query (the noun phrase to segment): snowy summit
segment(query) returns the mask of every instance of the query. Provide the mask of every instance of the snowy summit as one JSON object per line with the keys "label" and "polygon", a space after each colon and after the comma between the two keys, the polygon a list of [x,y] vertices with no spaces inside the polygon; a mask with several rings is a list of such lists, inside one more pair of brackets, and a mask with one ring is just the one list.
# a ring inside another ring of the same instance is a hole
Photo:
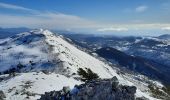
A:
{"label": "snowy summit", "polygon": [[[0,40],[0,74],[1,72],[0,81],[0,88],[3,92],[6,100],[23,100],[28,99],[32,100],[39,99],[42,94],[55,90],[56,91],[61,90],[64,86],[68,86],[72,89],[75,85],[79,85],[85,83],[81,79],[81,75],[77,74],[79,69],[87,70],[88,69],[95,73],[102,79],[107,79],[111,78],[115,76],[118,78],[119,84],[130,86],[134,86],[138,88],[135,94],[135,97],[143,97],[147,98],[151,100],[157,100],[151,94],[148,90],[148,83],[141,80],[136,79],[133,75],[117,73],[119,71],[112,66],[95,57],[94,57],[87,53],[79,49],[74,45],[67,41],[67,39],[60,35],[56,35],[48,30],[38,29],[31,31],[18,34],[12,37]],[[163,85],[155,81],[156,85],[161,88]]]}

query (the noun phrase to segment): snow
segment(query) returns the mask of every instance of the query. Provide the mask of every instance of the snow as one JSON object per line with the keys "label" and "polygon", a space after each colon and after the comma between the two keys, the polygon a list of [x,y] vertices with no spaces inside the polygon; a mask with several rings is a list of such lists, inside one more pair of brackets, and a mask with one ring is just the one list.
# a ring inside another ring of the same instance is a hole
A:
{"label": "snow", "polygon": [[[68,78],[65,76],[53,73],[47,75],[41,72],[39,73],[33,72],[29,72],[31,73],[24,73],[20,74],[15,77],[5,81],[0,82],[0,90],[4,90],[2,91],[6,94],[7,100],[24,100],[26,97],[26,95],[21,95],[22,91],[24,90],[23,86],[25,83],[29,81],[32,82],[31,85],[31,87],[27,89],[25,87],[25,90],[34,93],[35,93],[38,95],[32,96],[31,96],[30,100],[35,100],[41,97],[38,94],[45,94],[43,93],[51,91],[56,90],[61,90],[63,86],[70,86],[70,88],[73,88],[76,83],[78,85],[82,82],[76,80],[72,78]],[[19,91],[19,94],[17,95],[15,95],[16,90],[17,91]],[[9,89],[13,89],[12,88],[14,89],[10,92],[9,93]]]}
{"label": "snow", "polygon": [[[53,46],[54,52],[52,53],[57,53],[61,54],[57,57],[61,60],[65,62],[65,67],[69,67],[71,69],[72,73],[76,73],[78,68],[89,68],[96,73],[102,78],[110,78],[114,76],[118,76],[108,65],[97,59],[82,51],[78,49],[74,46],[65,41],[61,36],[54,36],[54,34],[47,30],[46,29],[43,33],[46,37],[46,41],[48,44]],[[71,63],[71,65],[67,64],[70,63]]]}
{"label": "snow", "polygon": [[[11,38],[5,41],[0,41],[0,43],[3,45],[0,45],[0,53],[1,51],[0,58],[0,72],[2,72],[6,70],[14,67],[18,65],[17,64],[21,63],[25,65],[30,66],[30,61],[34,61],[34,63],[40,64],[40,65],[36,65],[36,67],[39,67],[41,64],[39,63],[46,62],[47,62],[49,58],[49,54],[46,52],[48,51],[47,48],[48,47],[45,43],[43,37],[42,39],[41,35],[34,35],[38,33],[36,31],[35,34],[34,34],[27,32],[25,32],[17,35],[13,38]],[[25,43],[25,41],[27,41],[29,40],[32,42]],[[4,44],[5,43],[7,44]]]}
{"label": "snow", "polygon": [[[13,95],[16,91],[20,91],[20,93],[23,89],[22,85],[23,85],[28,81],[32,82],[30,88],[26,89],[26,91],[32,92],[38,94],[42,94],[49,91],[62,89],[63,86],[70,86],[72,89],[75,84],[80,84],[81,82],[74,79],[73,73],[77,73],[78,68],[84,68],[82,69],[88,68],[99,75],[100,78],[111,78],[114,76],[116,76],[121,84],[126,85],[132,86],[133,85],[137,87],[138,89],[136,95],[137,96],[141,97],[142,96],[149,98],[151,100],[156,100],[151,97],[149,93],[143,92],[147,89],[147,85],[142,85],[144,84],[137,81],[132,81],[135,79],[130,76],[125,76],[119,75],[115,72],[117,71],[104,62],[100,60],[93,57],[87,53],[80,50],[73,45],[65,41],[64,37],[60,35],[57,36],[53,33],[47,30],[39,29],[41,30],[34,30],[32,31],[19,34],[17,38],[8,40],[9,43],[6,45],[0,46],[0,52],[1,50],[0,59],[0,71],[3,71],[11,67],[11,65],[18,64],[16,63],[21,62],[24,64],[29,64],[29,61],[33,61],[37,64],[34,67],[33,71],[38,71],[45,68],[51,68],[54,72],[48,75],[44,74],[40,72],[38,74],[35,72],[31,72],[30,67],[30,66],[26,69],[29,73],[22,73],[19,75],[10,79],[0,82],[0,90],[3,90],[7,96],[7,100],[24,100],[26,96],[27,95]],[[29,35],[34,37],[30,37],[36,41],[33,41],[28,44],[23,44],[23,38],[21,37],[25,37],[30,36]],[[32,96],[29,98],[32,100],[36,99],[40,97],[39,95],[34,96],[36,97]],[[67,70],[66,72],[62,72],[59,68],[62,68]],[[12,92],[8,93],[9,88],[10,89],[12,88],[15,87]],[[56,64],[57,60],[58,61],[62,62],[58,64]],[[9,46],[12,48],[3,50],[8,47]],[[39,36],[43,35],[43,37],[39,38]],[[19,56],[17,60],[16,56]],[[65,76],[70,76],[70,78],[69,78]],[[52,66],[48,66],[52,64]],[[37,38],[38,35],[38,40]],[[21,40],[16,40],[19,39]],[[21,54],[23,55],[18,55]]]}
{"label": "snow", "polygon": [[6,38],[4,39],[0,39],[0,44],[6,42],[10,40],[10,38]]}
{"label": "snow", "polygon": [[[76,73],[77,72],[77,68],[90,68],[93,72],[97,73],[100,77],[101,78],[113,78],[111,77],[116,76],[121,84],[133,86],[131,85],[134,85],[138,87],[139,84],[135,84],[119,76],[116,72],[116,70],[114,70],[109,66],[103,62],[95,58],[84,52],[79,50],[75,47],[67,42],[61,37],[59,36],[55,37],[50,31],[47,30],[42,33],[46,36],[46,40],[49,44],[54,46],[54,53],[60,53],[64,51],[68,56],[62,55],[58,56],[59,58],[60,59],[65,62],[65,63],[65,67],[66,66],[70,68],[72,72]],[[138,89],[136,95],[137,96],[142,97],[140,96],[144,96],[150,99],[154,99],[148,95],[151,95],[149,94],[148,94],[141,92],[142,91]],[[67,62],[72,63],[72,66],[71,66],[68,64],[66,64]],[[143,87],[139,88],[142,89],[143,89]],[[146,85],[145,87],[147,87]],[[56,46],[57,45],[59,46]]]}
{"label": "snow", "polygon": [[122,47],[116,46],[114,48],[121,51],[125,51],[129,50],[129,47],[127,46]]}

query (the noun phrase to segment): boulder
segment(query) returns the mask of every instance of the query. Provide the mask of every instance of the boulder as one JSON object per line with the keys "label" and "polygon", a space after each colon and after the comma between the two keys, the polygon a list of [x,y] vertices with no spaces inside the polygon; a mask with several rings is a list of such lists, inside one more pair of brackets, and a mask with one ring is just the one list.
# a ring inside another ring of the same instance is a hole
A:
{"label": "boulder", "polygon": [[128,87],[127,90],[128,92],[133,94],[136,93],[137,88],[134,86],[130,86],[132,87]]}
{"label": "boulder", "polygon": [[0,91],[0,100],[4,100],[6,97],[3,91],[1,89]]}
{"label": "boulder", "polygon": [[70,92],[70,90],[71,90],[69,86],[65,86],[64,88],[63,86],[63,92],[66,93]]}
{"label": "boulder", "polygon": [[112,88],[115,89],[118,87],[119,82],[116,76],[114,76],[111,80]]}

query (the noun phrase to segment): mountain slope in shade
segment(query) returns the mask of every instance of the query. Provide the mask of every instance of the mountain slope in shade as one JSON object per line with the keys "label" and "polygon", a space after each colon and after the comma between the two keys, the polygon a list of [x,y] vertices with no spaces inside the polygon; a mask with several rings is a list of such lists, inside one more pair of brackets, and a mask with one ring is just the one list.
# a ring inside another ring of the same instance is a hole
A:
{"label": "mountain slope in shade", "polygon": [[0,26],[0,39],[1,39],[5,38],[10,37],[19,33],[24,32],[31,30],[31,29],[26,28],[22,27],[16,28],[1,28]]}
{"label": "mountain slope in shade", "polygon": [[164,34],[157,37],[160,39],[166,39],[170,40],[170,34]]}
{"label": "mountain slope in shade", "polygon": [[94,51],[97,49],[104,47],[111,47],[126,53],[127,54],[137,56],[141,56],[141,57],[149,59],[159,63],[163,65],[170,66],[170,59],[169,61],[170,55],[170,41],[169,34],[162,35],[157,37],[146,36],[142,37],[129,36],[125,37],[107,36],[97,36],[87,35],[63,34],[65,36],[74,40],[73,42],[82,47],[90,49],[93,51]]}
{"label": "mountain slope in shade", "polygon": [[160,80],[166,84],[170,84],[170,77],[168,75],[169,71],[170,71],[167,66],[165,66],[151,60],[143,58],[138,56],[134,56],[128,55],[125,53],[110,47],[107,47],[99,49],[95,52],[98,54],[104,58],[105,58],[112,62],[113,63],[117,63],[123,67],[127,67],[126,68],[135,72],[137,72],[147,76],[154,79]]}
{"label": "mountain slope in shade", "polygon": [[[0,70],[1,74],[5,74],[6,75],[1,75],[0,90],[3,90],[9,100],[14,98],[18,100],[26,98],[31,99],[35,99],[40,98],[40,94],[50,91],[55,90],[60,90],[62,87],[67,85],[72,87],[73,85],[83,83],[79,80],[80,76],[77,74],[77,70],[80,68],[86,69],[87,68],[91,69],[94,72],[98,74],[100,78],[111,78],[115,76],[119,79],[120,84],[132,86],[133,85],[137,87],[137,91],[135,95],[139,97],[143,96],[150,99],[154,99],[148,89],[148,82],[154,82],[157,86],[161,88],[163,86],[158,82],[149,80],[145,81],[140,81],[139,78],[135,79],[133,75],[123,74],[117,74],[117,70],[112,68],[111,66],[104,62],[80,50],[71,44],[66,41],[64,37],[55,34],[47,30],[39,29],[41,30],[34,30],[29,32],[25,32],[4,40],[0,42]],[[20,73],[13,77],[8,77],[8,73],[15,72]],[[52,73],[47,74],[41,73],[45,71],[49,71]]]}

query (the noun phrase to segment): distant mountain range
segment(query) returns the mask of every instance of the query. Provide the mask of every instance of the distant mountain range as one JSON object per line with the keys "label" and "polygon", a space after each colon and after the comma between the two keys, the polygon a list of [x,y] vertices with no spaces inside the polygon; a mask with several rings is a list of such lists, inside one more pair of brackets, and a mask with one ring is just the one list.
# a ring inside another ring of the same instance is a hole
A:
{"label": "distant mountain range", "polygon": [[140,37],[129,36],[125,37],[109,36],[111,37],[105,36],[107,37],[101,36],[88,36],[90,35],[83,36],[66,34],[65,36],[70,38],[74,40],[76,44],[88,49],[89,49],[94,52],[97,52],[99,55],[113,63],[118,63],[118,65],[119,65],[135,72],[138,72],[142,74],[152,78],[157,79],[165,83],[170,83],[169,79],[170,65],[170,59],[169,61],[170,55],[170,37],[169,39],[170,34],[167,34],[156,37]]}
{"label": "distant mountain range", "polygon": [[156,62],[142,57],[136,56],[132,56],[118,50],[110,47],[106,47],[96,50],[96,53],[102,57],[115,64],[117,64],[121,66],[119,67],[124,67],[135,72],[137,72],[147,76],[153,79],[155,79],[160,80],[166,84],[170,84],[170,78],[169,74],[170,70],[168,67],[168,66],[163,65]]}
{"label": "distant mountain range", "polygon": [[18,28],[0,28],[0,39],[10,37],[19,33],[28,31],[31,29],[27,28],[22,27]]}
{"label": "distant mountain range", "polygon": [[163,34],[165,35],[161,35],[157,38],[164,39],[170,39],[170,34]]}

